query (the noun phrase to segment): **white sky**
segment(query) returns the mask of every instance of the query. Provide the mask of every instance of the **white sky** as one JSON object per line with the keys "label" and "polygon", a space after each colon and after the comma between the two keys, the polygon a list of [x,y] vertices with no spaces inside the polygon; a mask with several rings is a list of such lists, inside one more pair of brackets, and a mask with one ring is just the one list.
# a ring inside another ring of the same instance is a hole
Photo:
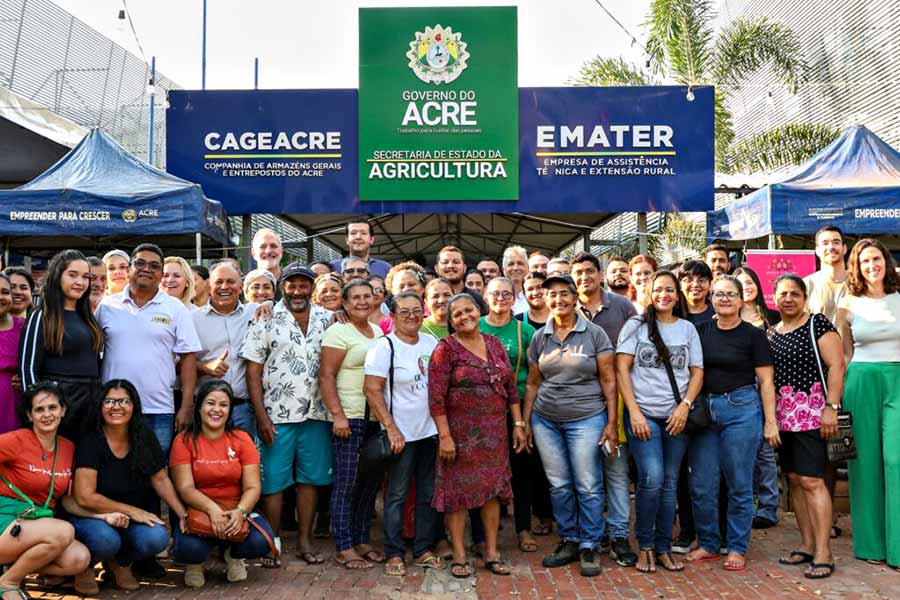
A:
{"label": "white sky", "polygon": [[[644,61],[643,52],[603,11],[594,0],[475,0],[382,0],[377,2],[350,0],[209,0],[207,28],[207,89],[245,89],[253,87],[253,58],[260,58],[260,88],[354,88],[358,86],[357,9],[361,6],[447,6],[518,5],[519,86],[563,86],[584,61],[596,55],[611,57],[622,56],[641,65]],[[133,21],[148,61],[155,54],[158,70],[186,89],[200,89],[201,77],[202,0],[127,0]],[[115,26],[122,0],[52,0],[58,5],[140,57],[130,30],[119,32]],[[642,43],[646,36],[641,26],[651,0],[602,0],[604,4]]]}

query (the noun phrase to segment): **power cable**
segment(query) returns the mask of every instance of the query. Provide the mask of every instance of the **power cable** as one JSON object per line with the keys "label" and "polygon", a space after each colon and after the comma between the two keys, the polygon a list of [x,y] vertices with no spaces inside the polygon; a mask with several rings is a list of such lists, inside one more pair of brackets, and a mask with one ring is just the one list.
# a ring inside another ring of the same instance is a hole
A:
{"label": "power cable", "polygon": [[127,0],[121,0],[124,7],[129,25],[133,34],[134,39],[141,55],[143,62],[147,63],[146,57],[134,25],[133,19],[127,4]]}

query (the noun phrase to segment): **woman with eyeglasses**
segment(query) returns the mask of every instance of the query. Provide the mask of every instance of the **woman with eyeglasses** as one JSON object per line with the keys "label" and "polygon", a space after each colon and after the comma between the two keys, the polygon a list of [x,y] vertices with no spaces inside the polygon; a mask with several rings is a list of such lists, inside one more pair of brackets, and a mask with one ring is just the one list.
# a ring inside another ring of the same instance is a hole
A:
{"label": "woman with eyeglasses", "polygon": [[26,322],[19,350],[19,372],[23,386],[27,387],[39,381],[51,380],[60,383],[67,398],[67,413],[60,430],[61,435],[77,442],[85,432],[93,427],[93,406],[100,388],[100,355],[104,346],[104,335],[91,309],[90,286],[90,268],[86,258],[80,251],[70,249],[58,253],[50,262],[42,292],[42,304],[31,314]]}
{"label": "woman with eyeglasses", "polygon": [[[512,310],[515,299],[513,282],[505,277],[495,277],[487,285],[484,296],[490,313],[480,319],[479,328],[481,332],[498,338],[504,346],[513,369],[519,397],[524,398],[528,372],[527,355],[535,330],[531,325],[513,317]],[[510,446],[510,462],[512,474],[513,508],[519,549],[525,552],[535,552],[539,548],[532,532],[532,513],[534,508],[538,517],[545,521],[552,516],[549,497],[549,486],[537,451],[516,453]],[[510,440],[514,423],[507,418]]]}
{"label": "woman with eyeglasses", "polygon": [[[161,497],[178,518],[174,520],[183,528],[186,510],[166,472],[166,459],[154,434],[143,426],[141,415],[141,402],[137,391],[128,380],[114,379],[103,385],[99,395],[97,412],[100,416],[94,432],[82,438],[77,447],[75,461],[74,502],[65,504],[77,539],[87,546],[91,555],[91,565],[102,561],[117,589],[136,591],[141,586],[131,570],[132,562],[153,557],[168,546],[169,533],[162,519],[153,513],[152,503]],[[85,591],[96,585],[93,569],[89,567],[75,579],[80,590]]]}
{"label": "woman with eyeglasses", "polygon": [[499,339],[479,332],[480,310],[470,294],[458,293],[448,301],[449,327],[450,335],[439,342],[429,361],[429,391],[430,411],[439,432],[438,460],[436,467],[433,507],[444,514],[453,545],[452,577],[466,579],[474,573],[467,560],[464,539],[466,510],[480,509],[485,531],[484,565],[492,574],[507,576],[511,569],[501,559],[498,547],[500,502],[509,503],[512,499],[506,419],[507,409],[514,419],[513,440],[514,451],[520,452],[525,449],[525,435],[516,383],[508,355]]}
{"label": "woman with eyeglasses", "polygon": [[128,283],[128,272],[130,267],[131,259],[127,253],[121,250],[115,249],[108,252],[103,256],[102,260],[106,267],[107,271],[107,295],[112,295],[122,292]]}
{"label": "woman with eyeglasses", "polygon": [[74,575],[86,569],[90,557],[87,548],[76,540],[71,525],[52,514],[67,491],[71,482],[74,451],[73,443],[57,433],[66,409],[64,394],[56,384],[41,381],[24,391],[19,415],[26,427],[0,435],[0,555],[0,564],[7,565],[0,575],[0,598],[20,600],[31,597],[24,591],[23,578],[33,573],[61,576]]}
{"label": "woman with eyeglasses", "polygon": [[404,523],[404,506],[411,487],[415,480],[413,564],[425,568],[443,568],[443,560],[431,552],[438,515],[431,505],[434,488],[434,472],[437,453],[437,430],[429,410],[427,365],[438,340],[419,331],[425,310],[422,299],[413,292],[407,291],[391,298],[391,313],[395,325],[393,332],[375,342],[366,354],[364,389],[368,405],[388,433],[392,452],[399,456],[388,466],[386,495],[384,508],[385,574],[401,576],[406,574],[405,549],[402,532]]}
{"label": "woman with eyeglasses", "polygon": [[12,314],[11,284],[7,276],[0,274],[0,434],[18,429],[21,425],[19,418],[18,407],[20,400],[21,376],[18,372],[20,340],[24,326],[25,320]]}
{"label": "woman with eyeglasses", "polygon": [[[725,570],[744,571],[753,517],[753,474],[759,445],[763,439],[775,449],[780,443],[775,409],[774,366],[765,332],[741,319],[743,290],[739,281],[731,275],[721,275],[713,283],[711,296],[717,319],[699,324],[698,330],[703,350],[704,376],[701,401],[708,403],[711,420],[709,427],[693,435],[688,453],[690,472],[689,477],[695,525],[699,539],[699,547],[688,554],[687,560],[694,562],[719,561],[721,547],[729,551],[723,566]],[[719,487],[722,476],[727,482],[727,540],[722,541],[719,525]]]}

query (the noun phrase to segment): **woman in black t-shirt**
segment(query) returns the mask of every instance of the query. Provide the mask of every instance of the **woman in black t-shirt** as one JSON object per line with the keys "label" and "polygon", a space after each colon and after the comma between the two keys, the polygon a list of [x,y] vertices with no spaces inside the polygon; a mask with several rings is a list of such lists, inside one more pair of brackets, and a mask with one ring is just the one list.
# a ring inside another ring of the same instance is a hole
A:
{"label": "woman in black t-shirt", "polygon": [[[119,589],[135,590],[140,587],[129,566],[134,561],[151,558],[167,547],[169,539],[168,531],[161,518],[152,513],[150,504],[159,495],[179,518],[183,530],[186,510],[165,470],[167,461],[154,434],[142,426],[140,398],[134,386],[127,380],[118,379],[107,382],[102,388],[97,411],[101,416],[98,430],[85,436],[77,445],[75,460],[74,497],[77,504],[66,506],[78,540],[85,544],[91,552],[91,565],[103,560],[106,570],[112,573],[116,585]],[[82,592],[95,578],[91,567],[76,578],[76,587]]]}
{"label": "woman in black t-shirt", "polygon": [[90,298],[90,267],[85,256],[77,250],[63,250],[51,260],[43,288],[41,306],[28,316],[19,345],[19,376],[25,389],[36,382],[51,380],[57,382],[67,397],[68,410],[60,428],[60,435],[77,442],[96,420],[90,409],[100,389],[100,354],[104,345],[104,334],[93,315]]}
{"label": "woman in black t-shirt", "polygon": [[728,484],[727,542],[728,555],[724,564],[725,570],[744,570],[753,514],[753,471],[758,449],[763,437],[775,448],[780,443],[775,415],[774,371],[769,346],[764,332],[741,319],[742,286],[733,276],[721,276],[713,283],[711,298],[717,318],[698,326],[704,357],[704,371],[703,400],[709,404],[712,425],[693,436],[689,450],[690,480],[694,516],[700,547],[688,554],[688,561],[719,560],[719,550],[722,544],[718,521],[718,498],[720,477],[724,476]]}

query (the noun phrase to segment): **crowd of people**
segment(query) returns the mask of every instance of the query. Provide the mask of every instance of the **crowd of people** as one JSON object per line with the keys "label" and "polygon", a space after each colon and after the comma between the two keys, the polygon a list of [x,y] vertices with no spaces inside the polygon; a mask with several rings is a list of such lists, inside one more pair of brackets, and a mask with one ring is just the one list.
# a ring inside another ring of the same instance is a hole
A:
{"label": "crowd of people", "polygon": [[[834,466],[825,445],[838,431],[838,412],[850,412],[859,458],[848,462],[855,558],[900,566],[900,282],[891,253],[877,240],[862,239],[849,252],[839,228],[825,227],[815,237],[821,269],[810,276],[783,275],[774,282],[774,310],[765,304],[759,277],[717,245],[672,270],[661,269],[653,257],[550,256],[515,246],[471,269],[459,247],[442,247],[432,268],[410,261],[392,265],[369,255],[375,239],[368,221],[347,224],[348,257],[334,261],[283,265],[282,241],[274,231],[261,229],[252,240],[255,268],[244,275],[234,258],[193,266],[149,243],[96,258],[68,249],[52,258],[39,293],[29,272],[14,266],[0,275],[0,534],[0,598],[22,598],[25,576],[72,577],[78,593],[97,593],[97,563],[119,589],[139,589],[139,578],[159,576],[161,552],[185,566],[185,585],[203,587],[205,562],[214,551],[225,561],[228,582],[247,579],[247,558],[278,569],[285,523],[297,519],[296,558],[312,565],[327,560],[312,544],[316,533],[333,537],[335,562],[351,570],[382,566],[388,575],[404,576],[410,567],[447,569],[458,579],[472,576],[476,557],[495,576],[511,574],[497,537],[502,515],[511,510],[520,551],[536,552],[538,536],[558,534],[558,546],[542,560],[549,569],[575,562],[586,578],[601,573],[600,554],[643,573],[684,570],[687,563],[721,561],[725,570],[745,569],[751,529],[777,525],[778,466],[784,474],[802,540],[777,562],[804,566],[808,579],[832,576]],[[361,467],[361,451],[384,436],[392,454],[384,469]],[[371,532],[378,493],[384,493],[383,548],[373,543]]]}

